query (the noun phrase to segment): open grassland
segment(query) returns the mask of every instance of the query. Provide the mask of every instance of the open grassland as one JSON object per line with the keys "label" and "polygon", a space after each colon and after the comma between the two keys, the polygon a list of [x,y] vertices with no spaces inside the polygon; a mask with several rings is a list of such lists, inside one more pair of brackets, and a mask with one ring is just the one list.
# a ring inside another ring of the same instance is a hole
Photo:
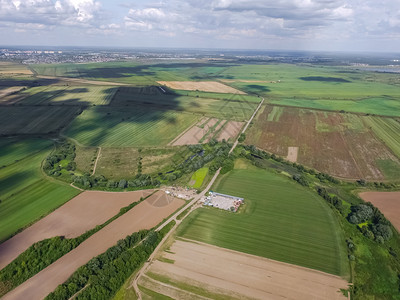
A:
{"label": "open grassland", "polygon": [[246,205],[237,213],[232,213],[212,208],[202,208],[195,211],[186,218],[178,229],[178,236],[199,241],[234,250],[307,267],[338,275],[347,275],[346,256],[339,225],[331,210],[322,199],[288,179],[266,171],[254,168],[248,169],[236,169],[230,172],[217,183],[213,190],[223,193],[244,197]]}
{"label": "open grassland", "polygon": [[96,170],[96,175],[101,175],[111,179],[131,178],[138,174],[139,163],[141,163],[141,172],[145,174],[151,174],[170,171],[174,166],[183,162],[191,152],[185,147],[148,148],[139,149],[141,148],[121,147],[116,148],[112,147],[104,147],[101,151]]}
{"label": "open grassland", "polygon": [[208,167],[204,167],[199,169],[192,175],[191,179],[190,184],[193,188],[198,189],[202,186],[204,180],[207,175],[208,171]]}
{"label": "open grassland", "polygon": [[198,120],[198,116],[191,114],[174,111],[160,111],[143,107],[102,107],[98,106],[86,110],[72,122],[65,132],[66,135],[87,146],[97,146],[120,147],[133,146],[137,147],[148,146],[161,146],[166,145],[184,130]]}
{"label": "open grassland", "polygon": [[103,105],[108,105],[116,92],[117,88],[102,86],[58,86],[52,85],[50,86],[46,86],[34,87],[21,92],[25,97],[18,104],[27,105]]}
{"label": "open grassland", "polygon": [[135,106],[139,105],[151,108],[151,109],[168,110],[174,110],[190,112],[227,119],[242,121],[248,119],[252,114],[259,103],[260,99],[248,101],[238,100],[231,100],[208,98],[203,98],[192,96],[184,96],[167,93],[165,94],[160,91],[158,87],[139,88],[131,87],[120,87],[116,93],[111,105],[116,106]]}
{"label": "open grassland", "polygon": [[32,245],[40,241],[54,237],[61,236],[67,238],[75,238],[97,226],[102,224],[118,213],[120,209],[140,200],[144,195],[144,191],[128,192],[108,192],[86,191],[72,199],[53,212],[0,245],[0,270],[6,266]]}
{"label": "open grassland", "polygon": [[91,259],[96,256],[107,251],[107,249],[116,244],[119,240],[123,239],[128,235],[143,229],[151,229],[175,211],[185,203],[182,199],[171,198],[161,191],[154,194],[91,236],[71,251],[43,270],[39,273],[32,277],[4,296],[3,299],[42,299],[57,288],[57,286],[63,283],[81,266],[85,264]]}
{"label": "open grassland", "polygon": [[[41,163],[50,151],[50,143],[32,139],[24,142],[20,142],[21,151],[14,154],[14,158],[18,157],[18,162],[12,163],[0,169],[0,229],[0,240],[4,240],[20,229],[41,217],[70,199],[78,193],[79,191],[68,186],[48,181],[41,173]],[[9,162],[13,155],[7,153],[8,160]],[[32,149],[32,153],[27,156],[28,149]],[[33,143],[37,145],[27,145]]]}
{"label": "open grassland", "polygon": [[162,257],[151,265],[146,275],[140,279],[139,283],[147,289],[170,297],[174,299],[201,299],[205,297],[212,299],[300,299],[304,300],[313,299],[346,299],[339,289],[347,289],[347,282],[341,278],[328,274],[279,262],[264,258],[221,248],[197,242],[176,240],[168,250],[162,253]]}
{"label": "open grassland", "polygon": [[[332,112],[326,112],[295,108],[267,106],[256,118],[253,125],[248,132],[246,142],[253,145],[284,157],[288,157],[289,149],[297,148],[297,161],[318,170],[338,177],[354,179],[361,178],[376,180],[393,179],[393,174],[400,171],[400,161],[375,135],[364,122],[365,118],[352,114],[343,114]],[[368,117],[368,120],[381,120],[375,117]]]}
{"label": "open grassland", "polygon": [[400,158],[400,121],[395,119],[384,118],[372,117],[363,117],[364,122],[368,125],[377,136],[380,139],[389,147],[396,156]]}
{"label": "open grassland", "polygon": [[90,173],[94,166],[98,151],[98,147],[85,147],[77,145],[75,145],[76,149],[75,152],[76,156],[74,160],[75,161],[77,166],[77,170],[84,173]]}
{"label": "open grassland", "polygon": [[64,127],[81,112],[81,108],[77,107],[65,107],[57,106],[59,107],[37,106],[33,107],[13,106],[8,106],[6,107],[1,107],[0,112],[0,134],[4,135],[21,134],[41,134],[54,133]]}

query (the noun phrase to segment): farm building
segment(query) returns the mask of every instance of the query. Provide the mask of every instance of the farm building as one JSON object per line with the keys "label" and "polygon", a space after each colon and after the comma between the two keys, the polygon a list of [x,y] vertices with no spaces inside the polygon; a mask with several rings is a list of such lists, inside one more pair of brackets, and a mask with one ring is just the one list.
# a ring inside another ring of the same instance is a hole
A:
{"label": "farm building", "polygon": [[236,212],[240,206],[240,205],[244,203],[244,198],[218,193],[211,191],[203,199],[203,205],[206,206],[216,207],[217,208],[234,212]]}

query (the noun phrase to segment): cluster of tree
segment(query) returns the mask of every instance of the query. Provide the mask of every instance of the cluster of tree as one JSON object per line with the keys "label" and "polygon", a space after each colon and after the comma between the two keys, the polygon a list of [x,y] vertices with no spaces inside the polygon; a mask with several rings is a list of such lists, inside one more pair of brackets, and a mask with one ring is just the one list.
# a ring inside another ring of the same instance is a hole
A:
{"label": "cluster of tree", "polygon": [[124,283],[128,277],[146,261],[165,235],[174,224],[171,223],[158,232],[143,230],[126,237],[125,239],[118,241],[117,245],[110,248],[104,253],[92,259],[85,265],[79,268],[65,283],[61,285],[52,293],[45,298],[49,300],[56,299],[69,299],[75,294],[79,292],[74,299],[111,299]]}
{"label": "cluster of tree", "polygon": [[391,189],[396,187],[396,184],[394,183],[375,182],[367,182],[367,181],[363,179],[359,179],[358,181],[357,179],[357,183],[361,186],[366,187],[364,186],[369,186],[376,189]]}
{"label": "cluster of tree", "polygon": [[36,243],[30,247],[20,255],[12,262],[0,271],[0,282],[8,282],[8,289],[0,289],[0,297],[12,289],[25,281],[45,268],[58,259],[72,250],[89,237],[131,209],[144,200],[146,198],[141,198],[139,202],[134,202],[127,206],[120,209],[119,213],[101,225],[99,225],[76,238],[68,239],[61,237],[56,237],[44,240]]}
{"label": "cluster of tree", "polygon": [[[64,141],[57,143],[55,149],[46,159],[43,165],[43,169],[45,170],[48,175],[55,176],[61,176],[61,170],[64,169],[68,171],[74,171],[76,168],[76,163],[74,162],[75,156],[75,146],[67,141]],[[68,164],[66,166],[62,166],[58,163],[63,160],[69,160]]]}
{"label": "cluster of tree", "polygon": [[239,142],[241,143],[245,141],[246,137],[245,133],[241,133],[238,139]]}
{"label": "cluster of tree", "polygon": [[348,238],[347,240],[346,238],[346,242],[348,251],[348,257],[350,261],[354,261],[355,259],[354,253],[356,249],[356,247],[353,241],[351,240],[353,239]]}
{"label": "cluster of tree", "polygon": [[307,186],[309,186],[309,182],[307,178],[304,174],[298,175],[300,174],[295,174],[292,176],[293,180],[294,180],[303,186],[309,187]]}
{"label": "cluster of tree", "polygon": [[317,193],[323,198],[330,204],[334,207],[343,215],[345,214],[345,208],[341,199],[336,195],[328,193],[328,192],[325,188],[321,187],[317,187]]}
{"label": "cluster of tree", "polygon": [[71,178],[73,183],[78,186],[86,189],[94,187],[99,187],[113,189],[137,188],[140,187],[155,187],[160,185],[160,181],[151,177],[150,175],[144,174],[137,174],[132,180],[121,179],[117,181],[108,179],[101,175],[93,176],[86,174],[82,176],[77,175],[73,175]]}
{"label": "cluster of tree", "polygon": [[348,216],[348,221],[353,224],[368,223],[360,227],[360,231],[367,237],[380,243],[384,243],[392,238],[393,234],[390,223],[378,209],[368,202],[369,203],[356,205],[351,207],[351,212]]}
{"label": "cluster of tree", "polygon": [[79,238],[71,239],[64,239],[61,237],[56,237],[44,240],[34,244],[8,265],[0,271],[0,282],[8,282],[8,289],[0,289],[0,297],[9,291],[39,272],[50,264],[58,259],[79,245],[81,241]]}

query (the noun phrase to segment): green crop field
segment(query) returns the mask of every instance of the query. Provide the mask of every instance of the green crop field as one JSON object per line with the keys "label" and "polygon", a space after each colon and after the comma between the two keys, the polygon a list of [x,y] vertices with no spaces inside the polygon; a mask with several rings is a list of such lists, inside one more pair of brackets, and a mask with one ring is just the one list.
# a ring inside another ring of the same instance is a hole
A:
{"label": "green crop field", "polygon": [[74,86],[70,87],[62,86],[42,86],[28,89],[20,93],[27,96],[18,104],[27,105],[58,105],[56,104],[65,105],[105,105],[109,104],[117,89],[116,87],[96,86]]}
{"label": "green crop field", "polygon": [[71,123],[64,134],[87,146],[111,146],[115,147],[124,146],[134,146],[138,147],[147,146],[163,146],[170,142],[183,131],[198,120],[199,116],[191,114],[174,111],[162,111],[154,109],[142,107],[102,107],[98,106],[86,110]]}
{"label": "green crop field", "polygon": [[256,108],[260,99],[256,98],[251,101],[231,100],[225,100],[209,98],[204,98],[189,96],[183,96],[158,93],[158,88],[154,87],[148,89],[127,87],[120,87],[111,104],[112,106],[141,105],[151,107],[154,109],[165,109],[191,112],[226,119],[241,121],[248,119],[252,114]]}
{"label": "green crop field", "polygon": [[389,147],[396,156],[400,158],[400,122],[394,119],[373,117],[363,117],[363,119],[366,123],[378,137],[380,139]]}
{"label": "green crop field", "polygon": [[185,219],[182,225],[178,229],[178,235],[187,238],[200,241],[235,250],[307,267],[338,275],[346,275],[348,271],[346,264],[346,255],[339,225],[332,211],[321,198],[299,185],[288,179],[261,169],[251,168],[249,169],[236,169],[225,176],[213,188],[217,191],[245,198],[245,207],[237,213],[232,213],[212,208],[203,208],[195,211]]}
{"label": "green crop field", "polygon": [[1,108],[0,113],[0,134],[31,134],[52,133],[57,131],[68,124],[81,110],[79,107],[63,107],[59,106],[55,107],[41,106],[28,107],[20,106],[6,106]]}
{"label": "green crop field", "polygon": [[51,141],[42,139],[28,139],[6,138],[0,138],[0,167],[4,167],[19,161],[20,160],[35,153],[40,151],[45,148],[49,147],[52,143]]}
{"label": "green crop field", "polygon": [[204,167],[199,169],[192,175],[191,180],[192,181],[194,181],[194,183],[192,186],[193,188],[198,189],[202,186],[204,180],[208,172],[208,168],[206,167]]}
{"label": "green crop field", "polygon": [[[51,148],[52,143],[48,140],[31,139],[19,141],[15,144],[7,146],[1,150],[2,158],[7,158],[9,164],[2,168],[0,170],[0,240],[4,240],[20,229],[41,217],[67,201],[79,193],[79,191],[67,185],[48,181],[41,173],[41,163],[48,154]],[[19,150],[15,153],[4,152],[15,145],[19,145]],[[18,158],[18,161],[13,163],[9,160]],[[0,143],[4,145],[4,138]],[[27,151],[32,151],[31,156]]]}

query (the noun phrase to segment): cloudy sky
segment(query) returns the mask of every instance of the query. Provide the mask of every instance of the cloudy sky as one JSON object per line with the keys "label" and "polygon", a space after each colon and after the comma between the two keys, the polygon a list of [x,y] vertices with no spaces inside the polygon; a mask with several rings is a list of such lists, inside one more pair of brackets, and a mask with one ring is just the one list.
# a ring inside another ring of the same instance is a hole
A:
{"label": "cloudy sky", "polygon": [[186,0],[164,0],[158,1],[126,0],[0,0],[0,45],[96,46],[157,47],[264,49],[325,50],[358,51],[398,51],[400,47],[400,0]]}

